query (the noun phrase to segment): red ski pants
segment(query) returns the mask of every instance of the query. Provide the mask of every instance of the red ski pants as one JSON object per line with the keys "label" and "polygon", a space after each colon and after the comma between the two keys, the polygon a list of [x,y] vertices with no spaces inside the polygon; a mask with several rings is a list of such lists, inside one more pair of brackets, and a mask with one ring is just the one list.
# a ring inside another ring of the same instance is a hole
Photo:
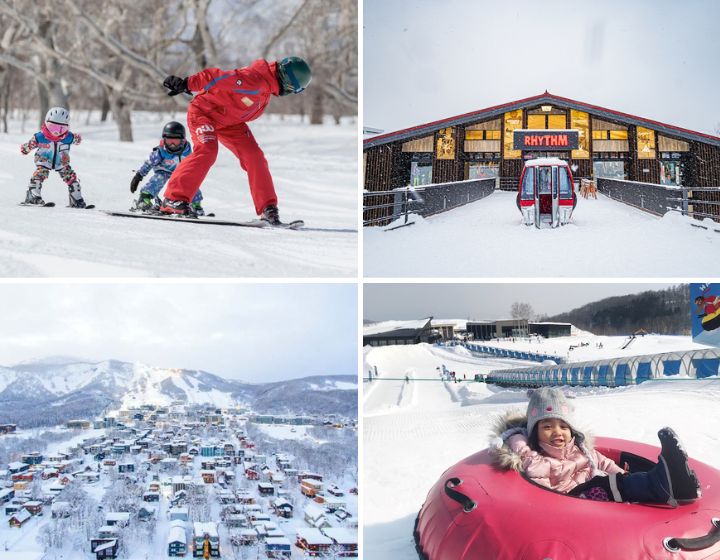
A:
{"label": "red ski pants", "polygon": [[240,123],[236,125],[219,127],[207,116],[189,111],[188,116],[188,123],[193,144],[193,151],[189,156],[182,160],[171,176],[166,187],[165,196],[170,199],[191,202],[217,157],[219,141],[237,157],[243,170],[248,174],[249,185],[256,212],[259,216],[267,205],[277,205],[277,199],[272,179],[266,159],[246,123]]}

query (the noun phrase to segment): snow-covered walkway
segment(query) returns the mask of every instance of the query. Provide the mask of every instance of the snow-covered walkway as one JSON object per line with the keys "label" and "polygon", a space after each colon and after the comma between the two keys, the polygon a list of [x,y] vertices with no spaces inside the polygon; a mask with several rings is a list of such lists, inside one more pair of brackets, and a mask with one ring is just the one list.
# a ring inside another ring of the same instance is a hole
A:
{"label": "snow-covered walkway", "polygon": [[[369,277],[677,277],[720,276],[720,233],[691,226],[701,223],[673,212],[659,218],[599,194],[598,200],[580,198],[571,223],[561,228],[540,230],[522,225],[515,201],[515,193],[497,191],[487,198],[426,219],[416,217],[416,224],[389,231],[369,227],[363,228],[364,244],[364,274]],[[717,230],[720,225],[708,220]]]}

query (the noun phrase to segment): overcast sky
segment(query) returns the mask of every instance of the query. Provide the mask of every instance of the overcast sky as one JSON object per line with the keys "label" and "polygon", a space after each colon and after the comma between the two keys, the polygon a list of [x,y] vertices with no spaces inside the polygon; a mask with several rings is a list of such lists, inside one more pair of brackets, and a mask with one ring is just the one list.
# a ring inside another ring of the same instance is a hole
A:
{"label": "overcast sky", "polygon": [[365,0],[363,46],[364,124],[388,132],[540,94],[547,89],[550,93],[717,136],[720,125],[720,74],[717,61],[720,54],[720,2],[713,0],[607,0],[600,2],[569,0],[514,0],[510,2],[503,0]]}
{"label": "overcast sky", "polygon": [[455,319],[494,320],[510,318],[510,307],[515,302],[525,302],[530,304],[538,315],[555,315],[607,297],[637,293],[649,290],[665,289],[673,284],[585,284],[542,284],[538,283],[504,284],[366,284],[364,286],[363,319],[373,321],[418,319],[432,316],[437,319]]}
{"label": "overcast sky", "polygon": [[0,299],[3,303],[0,318],[0,364],[7,366],[50,356],[71,356],[100,361],[111,358],[169,368],[202,369],[225,377],[254,382],[274,381],[318,374],[339,375],[357,375],[357,287],[353,284],[169,284],[165,283],[95,284],[35,284],[0,284]]}

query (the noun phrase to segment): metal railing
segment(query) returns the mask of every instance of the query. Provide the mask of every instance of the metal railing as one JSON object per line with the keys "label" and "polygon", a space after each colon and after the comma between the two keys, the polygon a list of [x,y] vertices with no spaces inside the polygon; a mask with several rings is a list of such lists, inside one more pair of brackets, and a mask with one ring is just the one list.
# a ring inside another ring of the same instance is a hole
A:
{"label": "metal railing", "polygon": [[408,216],[413,213],[425,217],[446,211],[483,198],[489,195],[495,190],[496,178],[487,178],[419,186],[409,186],[387,191],[375,191],[363,193],[363,226],[382,226],[403,218],[403,225],[408,224]]}
{"label": "metal railing", "polygon": [[663,215],[670,211],[676,211],[688,216],[699,219],[710,218],[720,222],[720,187],[669,186],[616,179],[598,178],[597,183],[598,190],[610,198],[628,204],[659,216]]}

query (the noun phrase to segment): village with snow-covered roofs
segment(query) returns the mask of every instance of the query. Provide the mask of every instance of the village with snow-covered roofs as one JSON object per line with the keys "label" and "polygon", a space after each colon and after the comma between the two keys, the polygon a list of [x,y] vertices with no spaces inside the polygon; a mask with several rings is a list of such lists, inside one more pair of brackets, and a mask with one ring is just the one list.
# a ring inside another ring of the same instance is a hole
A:
{"label": "village with snow-covered roofs", "polygon": [[[315,417],[259,415],[239,408],[221,409],[207,405],[176,404],[169,406],[148,405],[119,411],[100,420],[73,420],[56,429],[62,442],[43,452],[21,453],[6,465],[0,465],[0,507],[5,518],[0,522],[0,555],[22,550],[22,560],[65,558],[128,559],[187,557],[200,558],[341,558],[358,556],[357,473],[322,472],[309,455],[299,458],[279,448],[287,442],[324,443],[317,434],[345,432],[356,440],[357,420],[335,416]],[[268,426],[282,436],[264,439]],[[23,435],[13,427],[8,433]],[[345,450],[337,449],[337,456],[344,456]]]}

